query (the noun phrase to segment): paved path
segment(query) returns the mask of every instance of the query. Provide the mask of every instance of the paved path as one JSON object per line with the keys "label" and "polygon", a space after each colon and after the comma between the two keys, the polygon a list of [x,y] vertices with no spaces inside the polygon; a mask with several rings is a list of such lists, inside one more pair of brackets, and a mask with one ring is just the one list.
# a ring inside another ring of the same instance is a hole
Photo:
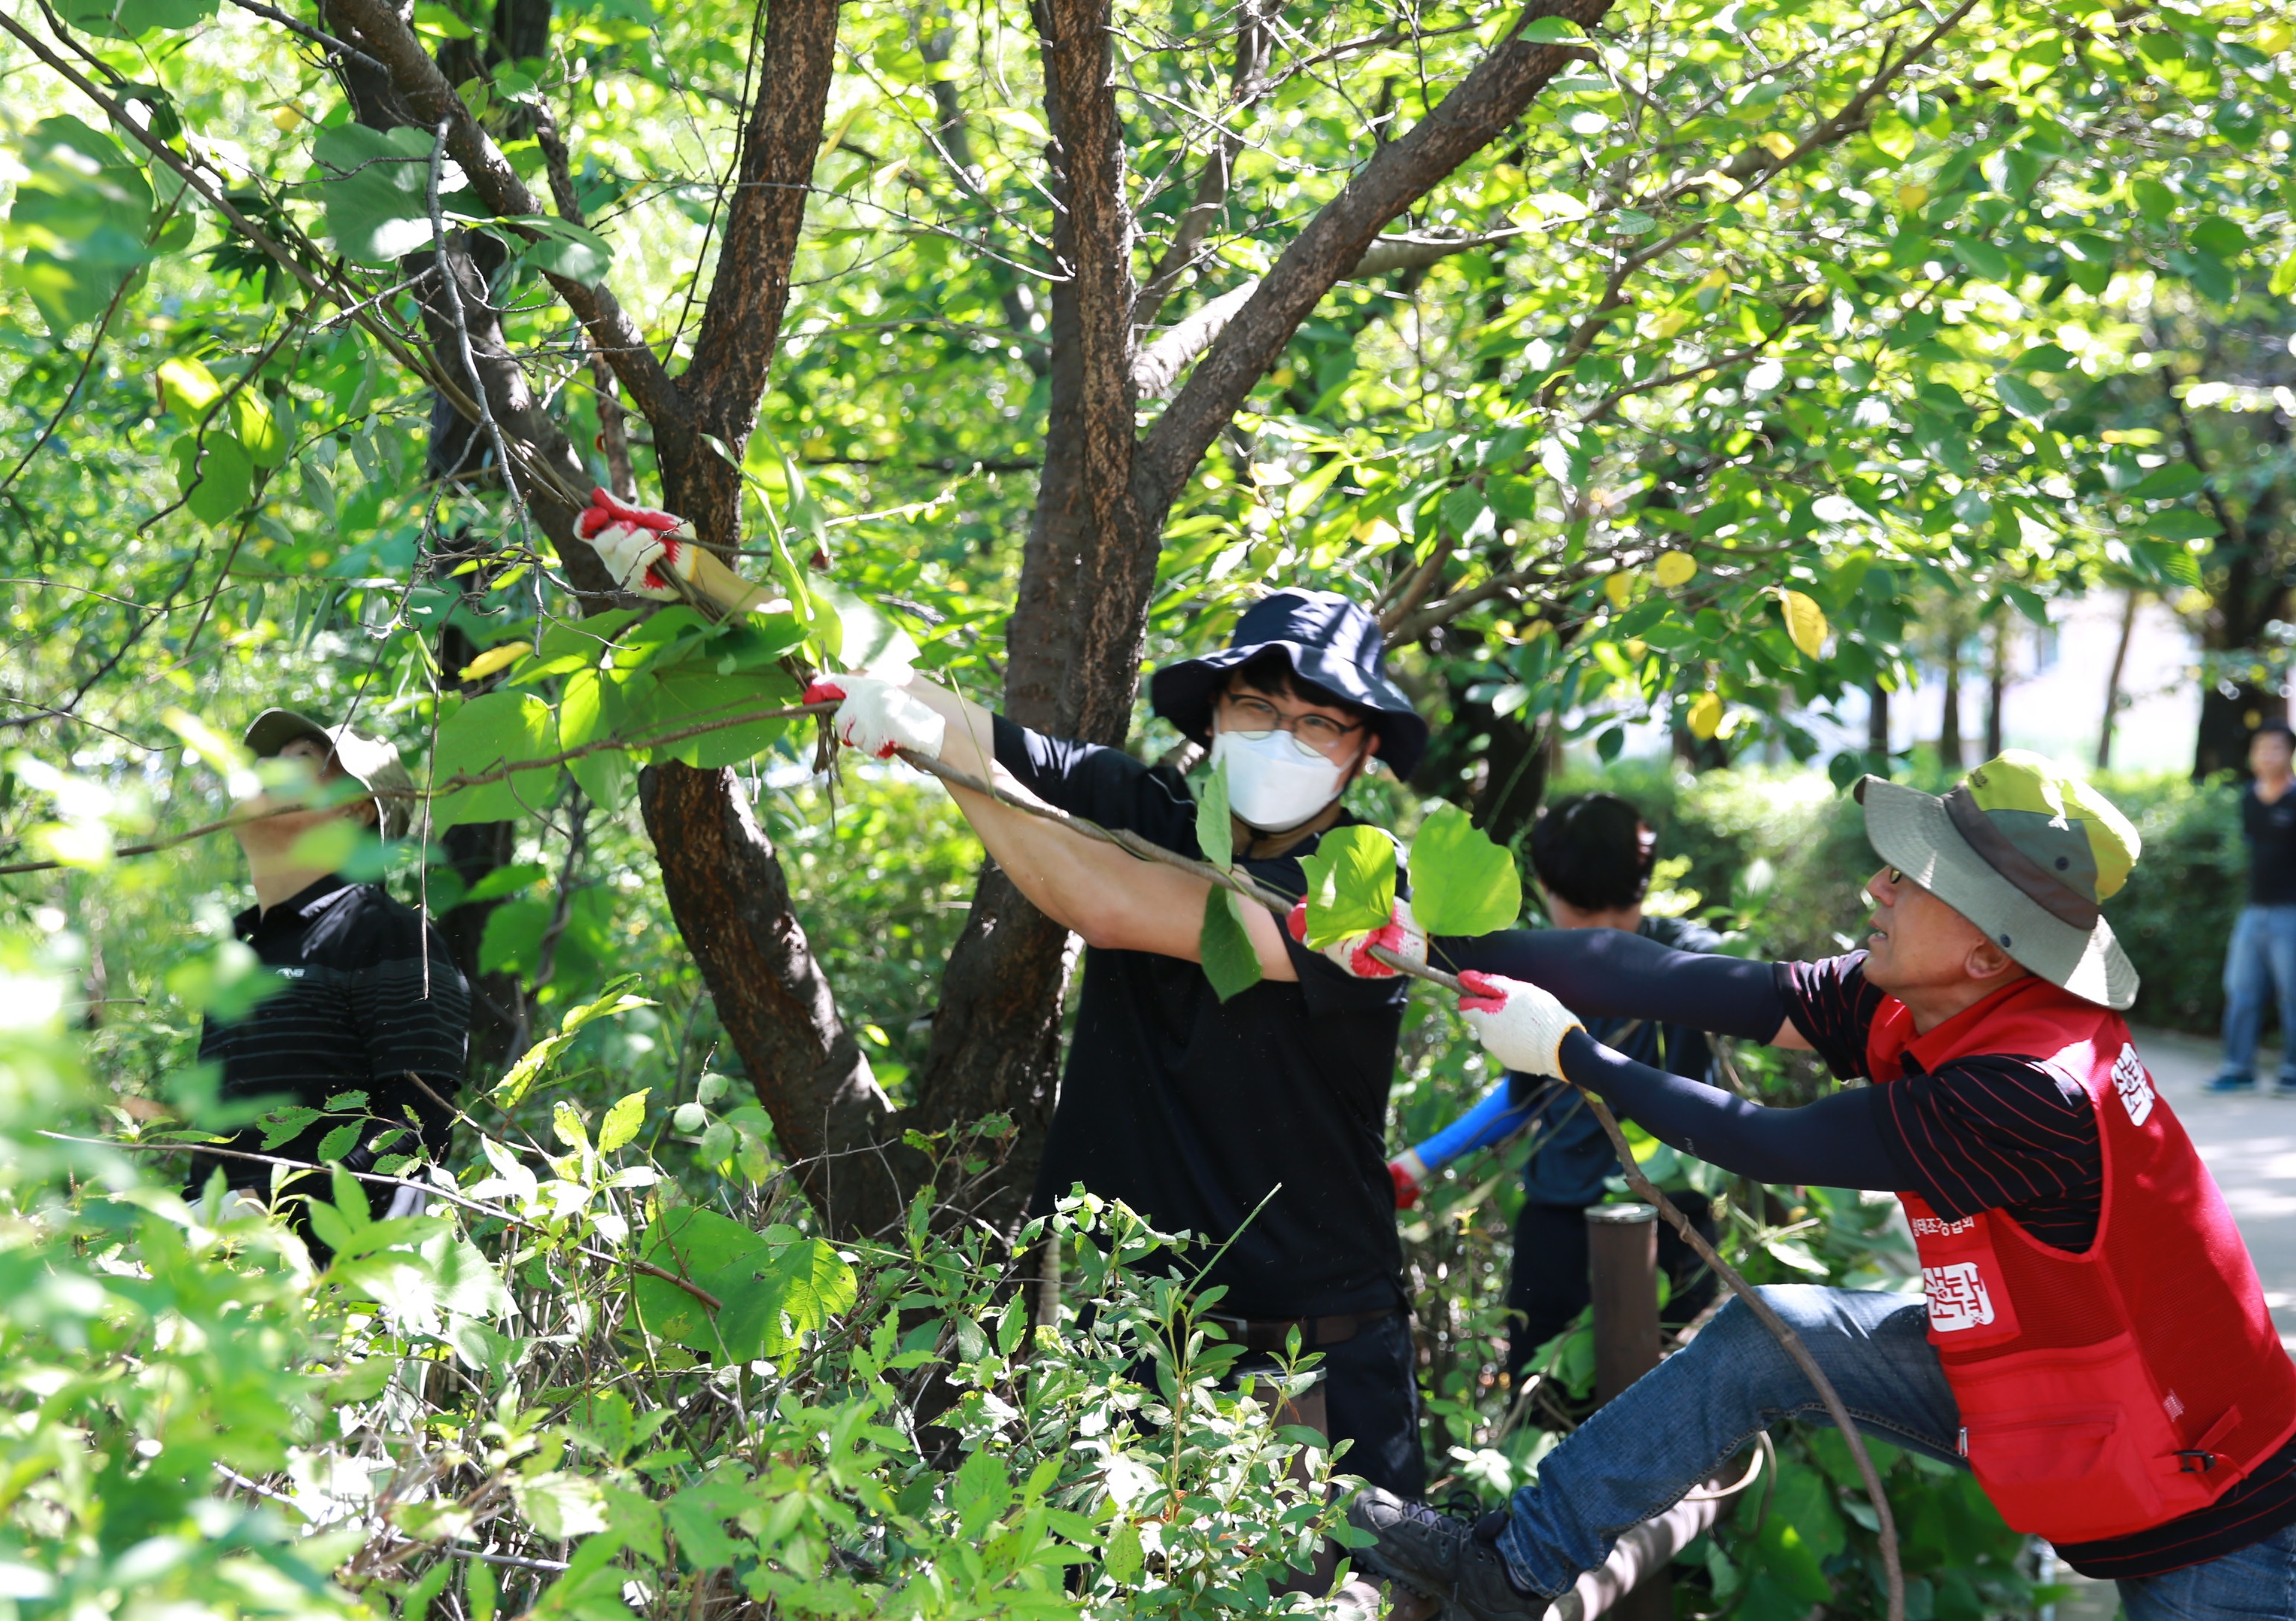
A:
{"label": "paved path", "polygon": [[[2154,1029],[2139,1029],[2135,1040],[2160,1090],[2181,1120],[2218,1181],[2250,1247],[2284,1345],[2296,1354],[2296,1101],[2268,1095],[2215,1096],[2200,1089],[2218,1066],[2219,1049],[2213,1041]],[[2112,1621],[2120,1608],[2112,1584],[2071,1578],[2075,1591],[2056,1608],[2055,1621]],[[2268,1078],[2276,1073],[2277,1054],[2259,1054],[2259,1071]]]}
{"label": "paved path", "polygon": [[[2215,1042],[2159,1030],[2139,1030],[2136,1041],[2160,1089],[2185,1125],[2222,1189],[2251,1253],[2285,1346],[2296,1353],[2296,1101],[2269,1095],[2216,1096],[2201,1091],[2201,1084],[2216,1072],[2219,1052]],[[2277,1054],[2259,1054],[2259,1071],[2268,1078],[2276,1073]]]}

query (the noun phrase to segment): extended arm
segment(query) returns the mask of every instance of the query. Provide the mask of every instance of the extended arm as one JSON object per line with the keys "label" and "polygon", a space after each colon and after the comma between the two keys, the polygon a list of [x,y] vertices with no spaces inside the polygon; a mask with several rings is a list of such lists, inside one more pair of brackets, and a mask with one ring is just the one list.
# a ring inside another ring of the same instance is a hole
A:
{"label": "extended arm", "polygon": [[1476,937],[1439,939],[1434,943],[1434,962],[1538,984],[1583,1017],[1617,1016],[1650,1019],[1803,1050],[1809,1045],[1790,1021],[1773,964],[1711,954],[1678,951],[1642,935],[1612,929],[1512,931]]}
{"label": "extended arm", "polygon": [[1418,1164],[1414,1173],[1421,1180],[1465,1154],[1502,1142],[1520,1130],[1535,1112],[1536,1098],[1518,1103],[1512,1101],[1513,1081],[1509,1079],[1493,1086],[1477,1106],[1406,1152],[1416,1156]]}
{"label": "extended arm", "polygon": [[1595,1092],[1662,1141],[1726,1170],[1762,1181],[1894,1191],[1907,1185],[1908,1180],[1889,1152],[1879,1120],[1880,1090],[1872,1087],[1843,1090],[1799,1108],[1767,1107],[1728,1092],[1630,1060],[1576,1029],[1564,1035],[1558,1051],[1564,1077]]}
{"label": "extended arm", "polygon": [[[1199,961],[1201,929],[1210,885],[1185,873],[1136,858],[998,801],[951,785],[951,793],[989,853],[1033,905],[1097,948],[1145,951]],[[937,715],[944,725],[936,757],[952,767],[1026,799],[1037,797],[996,760],[992,712],[957,694],[912,676],[905,694]],[[1245,926],[1267,978],[1288,981],[1298,978],[1274,918],[1259,906],[1242,908]]]}

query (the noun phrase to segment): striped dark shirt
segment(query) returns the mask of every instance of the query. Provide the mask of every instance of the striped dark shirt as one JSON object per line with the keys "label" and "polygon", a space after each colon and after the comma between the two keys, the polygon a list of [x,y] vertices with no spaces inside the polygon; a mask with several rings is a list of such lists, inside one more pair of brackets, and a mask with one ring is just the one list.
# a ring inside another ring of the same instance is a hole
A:
{"label": "striped dark shirt", "polygon": [[[283,983],[237,1021],[208,1020],[198,1057],[221,1068],[220,1097],[226,1101],[266,1099],[281,1108],[324,1111],[289,1135],[258,1124],[239,1131],[226,1147],[307,1162],[332,1157],[354,1171],[368,1170],[385,1154],[445,1153],[452,1113],[408,1077],[416,1075],[440,1098],[453,1100],[461,1087],[466,1060],[470,1001],[467,984],[438,932],[381,887],[330,876],[264,912],[251,908],[234,918],[234,932]],[[229,1186],[261,1191],[269,1187],[273,1166],[252,1161],[195,1154],[189,1193],[194,1197],[217,1166]],[[339,1100],[365,1093],[365,1105]]]}
{"label": "striped dark shirt", "polygon": [[[1881,1129],[1908,1187],[1950,1221],[1998,1209],[2040,1241],[2067,1251],[2085,1250],[2095,1238],[2103,1205],[2103,1163],[2096,1121],[2085,1090],[2030,1055],[1986,1055],[1965,1057],[1926,1073],[1908,1055],[1904,1077],[1881,1089]],[[2143,1578],[2234,1553],[2296,1523],[2296,1441],[2291,1441],[2207,1508],[2133,1535],[2057,1548],[2072,1568],[2093,1578]],[[1778,984],[1792,1022],[1839,1079],[1865,1076],[1867,1032],[1884,996],[1864,978],[1865,952],[1819,961],[1779,965]]]}

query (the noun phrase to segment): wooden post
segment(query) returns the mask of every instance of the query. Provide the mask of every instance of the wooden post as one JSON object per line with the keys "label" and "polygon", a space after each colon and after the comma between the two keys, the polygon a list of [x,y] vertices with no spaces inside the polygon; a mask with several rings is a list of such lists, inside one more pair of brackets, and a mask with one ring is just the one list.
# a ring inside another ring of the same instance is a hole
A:
{"label": "wooden post", "polygon": [[[1660,1361],[1661,1335],[1657,1298],[1657,1213],[1652,1205],[1636,1203],[1590,1206],[1587,1211],[1597,1397],[1607,1403]],[[1607,1614],[1620,1621],[1672,1621],[1674,1611],[1669,1568],[1661,1563],[1609,1608]]]}

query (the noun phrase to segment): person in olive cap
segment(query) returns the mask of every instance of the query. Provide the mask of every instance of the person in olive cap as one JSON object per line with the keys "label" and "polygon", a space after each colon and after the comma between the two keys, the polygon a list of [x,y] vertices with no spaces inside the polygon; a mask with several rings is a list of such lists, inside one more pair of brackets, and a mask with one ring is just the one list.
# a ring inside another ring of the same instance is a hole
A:
{"label": "person in olive cap", "polygon": [[[1882,869],[1867,882],[1874,923],[1866,950],[1821,962],[1772,965],[1678,952],[1624,932],[1516,934],[1436,946],[1469,968],[1462,1009],[1485,1047],[1511,1070],[1569,1079],[1675,1147],[1757,1181],[1893,1191],[1906,1205],[1921,1263],[1925,1297],[1816,1287],[1764,1288],[1867,1434],[1969,1469],[2012,1528],[2047,1538],[2076,1571],[2117,1580],[2129,1620],[2296,1614],[2296,1377],[2227,1207],[2138,1054],[2123,1018],[2138,978],[2100,911],[2138,859],[2136,831],[2102,795],[2037,755],[2012,751],[1939,798],[1867,777],[1857,789]],[[1364,1567],[1487,1621],[1534,1621],[1627,1531],[1718,1473],[1758,1432],[1787,1418],[1825,1421],[1816,1390],[1753,1314],[1734,1301],[1684,1349],[1603,1408],[1541,1461],[1538,1482],[1480,1523],[1461,1522],[1374,1489],[1350,1504],[1350,1521],[1377,1539],[1356,1555]],[[1669,1021],[1817,1053],[1838,1077],[1872,1081],[1800,1108],[1772,1108],[1629,1060],[1591,1040],[1573,1013]]]}
{"label": "person in olive cap", "polygon": [[[396,838],[405,836],[415,789],[393,745],[344,726],[328,728],[292,711],[270,709],[250,724],[243,741],[257,758],[301,762],[302,792],[274,789],[241,808],[254,814],[233,829],[249,861],[256,903],[234,919],[234,933],[279,979],[279,988],[235,1020],[207,1019],[198,1057],[221,1069],[219,1097],[317,1112],[273,1148],[262,1126],[244,1127],[221,1147],[316,1164],[326,1158],[353,1171],[370,1171],[384,1155],[443,1156],[466,1062],[470,991],[439,932],[378,884],[353,883],[333,868],[346,847],[331,823]],[[195,1154],[186,1197],[199,1199],[217,1171],[231,1196],[269,1205],[279,1167],[225,1156]],[[372,1201],[376,1212],[406,1215],[421,1208],[419,1195],[405,1189]],[[285,1207],[309,1240],[299,1199]],[[330,1197],[324,1181],[306,1180],[299,1189]]]}
{"label": "person in olive cap", "polygon": [[[1123,1200],[1157,1226],[1226,1246],[1203,1281],[1226,1289],[1214,1313],[1230,1335],[1260,1357],[1281,1352],[1290,1333],[1323,1359],[1324,1379],[1297,1408],[1297,1417],[1354,1444],[1341,1466],[1399,1493],[1423,1489],[1414,1356],[1386,1159],[1386,1112],[1406,996],[1400,981],[1359,981],[1295,942],[1260,908],[1243,909],[1265,979],[1223,1003],[1196,964],[1209,885],[1186,874],[1138,860],[978,794],[955,794],[993,858],[1032,902],[1088,945],[1073,1039],[1031,1208],[1042,1214],[1076,1185]],[[1331,827],[1354,824],[1341,794],[1376,761],[1406,776],[1424,750],[1429,728],[1385,672],[1380,629],[1359,605],[1332,593],[1288,588],[1250,606],[1225,649],[1159,669],[1149,683],[1152,707],[1226,769],[1237,860],[1259,881],[1294,896],[1305,892],[1301,861]],[[873,754],[904,747],[1192,857],[1198,856],[1196,802],[1179,770],[1144,764],[1121,750],[1048,737],[919,679],[898,674],[830,677],[808,696],[843,700],[832,723],[842,741]]]}

